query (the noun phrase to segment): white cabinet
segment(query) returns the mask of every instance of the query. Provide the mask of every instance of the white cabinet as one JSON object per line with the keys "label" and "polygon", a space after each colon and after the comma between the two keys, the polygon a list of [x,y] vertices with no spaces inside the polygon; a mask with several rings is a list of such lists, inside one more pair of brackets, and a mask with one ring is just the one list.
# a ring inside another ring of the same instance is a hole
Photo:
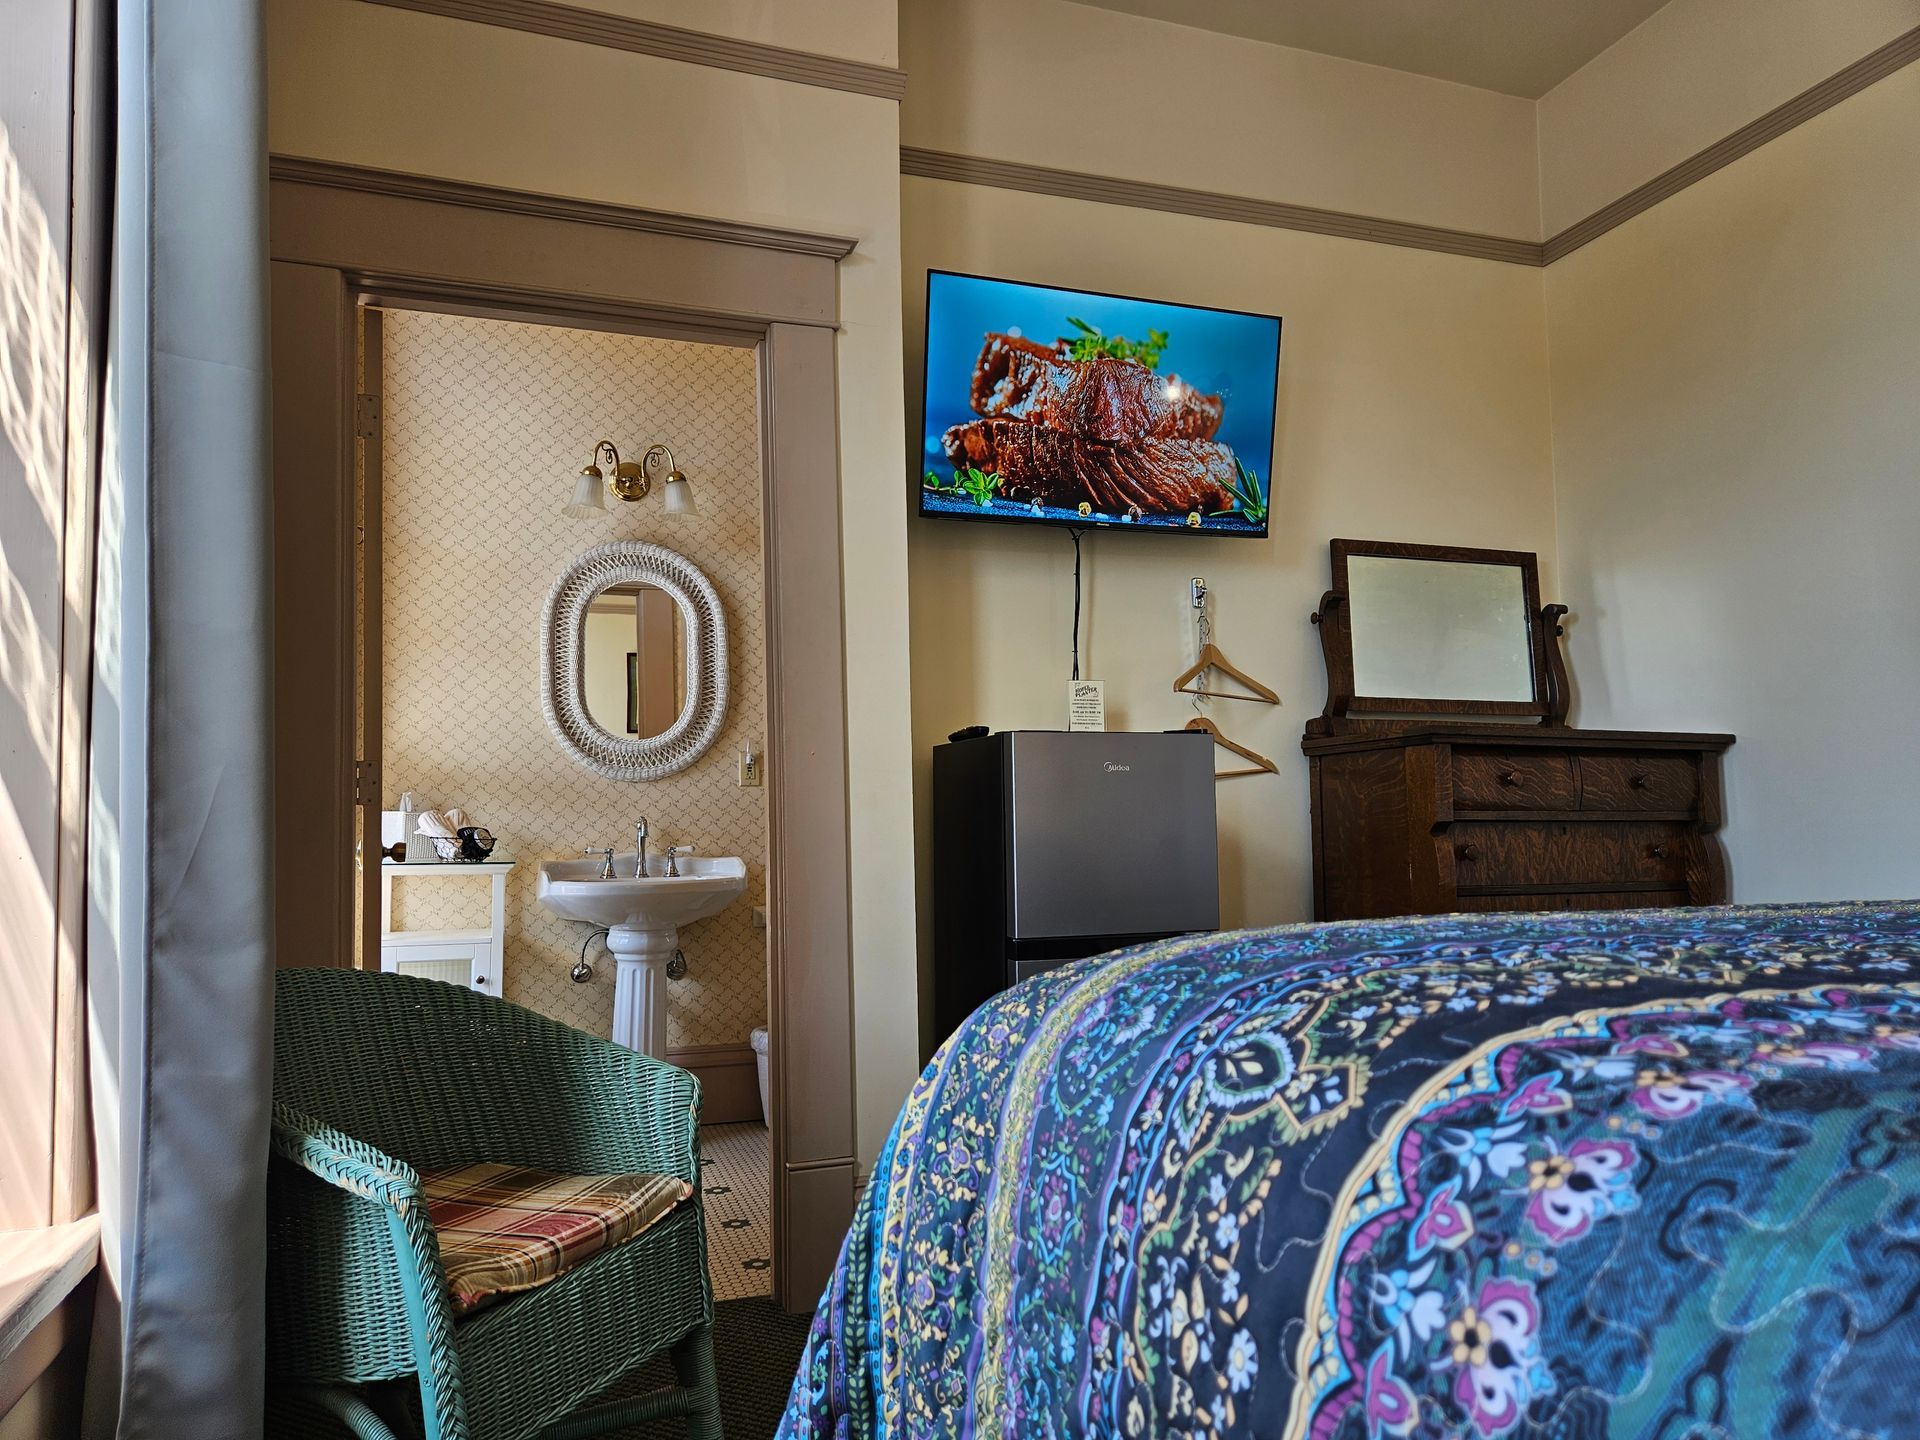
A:
{"label": "white cabinet", "polygon": [[[497,996],[503,993],[505,883],[515,863],[507,858],[478,863],[423,861],[399,862],[388,859],[381,863],[381,969],[463,985]],[[401,879],[411,883],[442,883],[486,877],[490,887],[490,923],[487,929],[425,931],[392,929],[393,885]]]}

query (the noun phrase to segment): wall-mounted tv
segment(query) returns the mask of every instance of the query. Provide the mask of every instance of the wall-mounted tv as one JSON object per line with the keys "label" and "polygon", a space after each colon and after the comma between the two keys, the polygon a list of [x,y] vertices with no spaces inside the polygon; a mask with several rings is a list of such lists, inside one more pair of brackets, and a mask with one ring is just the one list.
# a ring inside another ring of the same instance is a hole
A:
{"label": "wall-mounted tv", "polygon": [[1247,536],[1266,536],[1281,328],[1280,317],[1136,299],[934,270],[929,272],[922,447],[915,479],[922,516]]}

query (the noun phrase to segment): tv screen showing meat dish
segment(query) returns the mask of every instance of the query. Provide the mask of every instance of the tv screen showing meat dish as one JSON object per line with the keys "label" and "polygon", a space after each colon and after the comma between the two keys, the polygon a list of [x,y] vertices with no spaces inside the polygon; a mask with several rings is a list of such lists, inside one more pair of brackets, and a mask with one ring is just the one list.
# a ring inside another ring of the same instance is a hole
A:
{"label": "tv screen showing meat dish", "polygon": [[916,479],[923,516],[1252,536],[1266,536],[1281,328],[1280,317],[1142,300],[933,270],[929,273],[922,454]]}

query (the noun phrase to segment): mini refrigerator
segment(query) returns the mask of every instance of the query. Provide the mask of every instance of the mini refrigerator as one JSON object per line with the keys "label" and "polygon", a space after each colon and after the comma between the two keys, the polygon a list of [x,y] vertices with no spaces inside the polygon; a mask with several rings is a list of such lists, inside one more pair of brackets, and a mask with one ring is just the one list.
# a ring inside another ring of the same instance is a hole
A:
{"label": "mini refrigerator", "polygon": [[1201,732],[1155,733],[1012,731],[951,741],[934,749],[932,812],[934,959],[934,1029],[928,1054],[989,996],[1059,964],[1136,943],[1219,928],[1219,893],[1213,738]]}

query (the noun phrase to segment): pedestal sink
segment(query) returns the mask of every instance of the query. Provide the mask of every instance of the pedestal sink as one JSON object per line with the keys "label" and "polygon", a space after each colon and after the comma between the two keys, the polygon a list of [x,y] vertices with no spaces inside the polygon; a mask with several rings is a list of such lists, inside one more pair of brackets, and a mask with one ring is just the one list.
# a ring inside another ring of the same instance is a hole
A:
{"label": "pedestal sink", "polygon": [[540,863],[536,895],[542,905],[564,918],[608,927],[608,947],[617,962],[612,1039],[646,1055],[664,1058],[666,1043],[665,968],[677,948],[679,927],[717,913],[743,893],[747,879],[744,861],[733,857],[680,857],[676,877],[660,874],[665,862],[652,859],[647,877],[634,877],[635,855],[615,855],[613,878],[600,878],[601,859],[545,860]]}

